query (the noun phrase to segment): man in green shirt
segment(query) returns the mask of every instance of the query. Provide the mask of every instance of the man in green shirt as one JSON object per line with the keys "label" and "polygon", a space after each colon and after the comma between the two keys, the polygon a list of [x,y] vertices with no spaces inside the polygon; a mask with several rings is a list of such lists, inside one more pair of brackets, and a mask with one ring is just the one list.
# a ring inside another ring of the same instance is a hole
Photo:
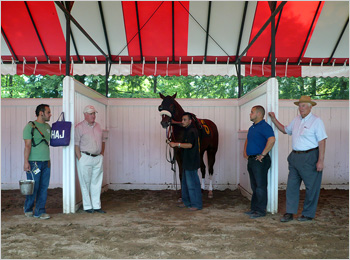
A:
{"label": "man in green shirt", "polygon": [[[26,217],[34,217],[42,219],[49,219],[50,217],[46,212],[45,207],[47,196],[47,190],[49,186],[50,176],[50,151],[49,146],[51,127],[47,122],[50,121],[51,113],[50,106],[46,104],[42,104],[37,107],[35,113],[37,117],[37,120],[28,122],[23,131],[23,138],[25,143],[24,154],[24,169],[27,173],[27,179],[33,179],[31,173],[32,171],[35,181],[34,190],[32,195],[27,195],[25,200],[24,211]],[[33,212],[34,204],[35,204],[34,214]]]}

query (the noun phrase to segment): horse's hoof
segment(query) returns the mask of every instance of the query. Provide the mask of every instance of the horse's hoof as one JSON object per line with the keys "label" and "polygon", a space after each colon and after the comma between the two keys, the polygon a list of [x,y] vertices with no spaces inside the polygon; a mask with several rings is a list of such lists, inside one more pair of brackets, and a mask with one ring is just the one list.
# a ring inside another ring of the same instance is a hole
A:
{"label": "horse's hoof", "polygon": [[209,199],[212,199],[213,197],[213,192],[211,191],[209,191],[208,196]]}

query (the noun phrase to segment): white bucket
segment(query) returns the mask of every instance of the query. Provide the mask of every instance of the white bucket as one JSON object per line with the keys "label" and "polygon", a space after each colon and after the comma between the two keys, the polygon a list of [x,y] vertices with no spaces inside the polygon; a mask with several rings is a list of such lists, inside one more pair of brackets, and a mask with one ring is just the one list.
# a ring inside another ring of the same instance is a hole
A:
{"label": "white bucket", "polygon": [[21,180],[19,181],[20,189],[22,195],[32,195],[34,190],[35,181],[34,181],[33,173],[31,172],[33,179],[33,180]]}

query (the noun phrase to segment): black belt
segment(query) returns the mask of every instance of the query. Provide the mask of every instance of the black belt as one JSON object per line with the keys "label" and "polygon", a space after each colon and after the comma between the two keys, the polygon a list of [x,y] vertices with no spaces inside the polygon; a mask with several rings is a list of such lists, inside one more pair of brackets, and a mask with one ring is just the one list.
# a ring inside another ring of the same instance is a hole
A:
{"label": "black belt", "polygon": [[83,151],[81,152],[83,153],[90,156],[95,157],[99,156],[101,154],[93,154]]}
{"label": "black belt", "polygon": [[319,148],[317,147],[315,148],[314,148],[304,151],[296,151],[294,150],[291,152],[299,154],[303,153],[307,153],[313,151],[313,150],[317,150]]}

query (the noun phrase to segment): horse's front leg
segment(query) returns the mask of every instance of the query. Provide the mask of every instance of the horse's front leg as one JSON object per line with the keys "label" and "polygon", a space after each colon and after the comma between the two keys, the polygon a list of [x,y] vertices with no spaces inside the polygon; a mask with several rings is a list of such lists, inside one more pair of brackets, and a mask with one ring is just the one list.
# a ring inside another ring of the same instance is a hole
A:
{"label": "horse's front leg", "polygon": [[213,198],[213,189],[212,180],[214,169],[213,167],[215,162],[215,158],[216,152],[218,150],[212,149],[208,149],[207,154],[208,159],[209,175],[209,181],[210,181],[209,185],[209,189],[208,198]]}

